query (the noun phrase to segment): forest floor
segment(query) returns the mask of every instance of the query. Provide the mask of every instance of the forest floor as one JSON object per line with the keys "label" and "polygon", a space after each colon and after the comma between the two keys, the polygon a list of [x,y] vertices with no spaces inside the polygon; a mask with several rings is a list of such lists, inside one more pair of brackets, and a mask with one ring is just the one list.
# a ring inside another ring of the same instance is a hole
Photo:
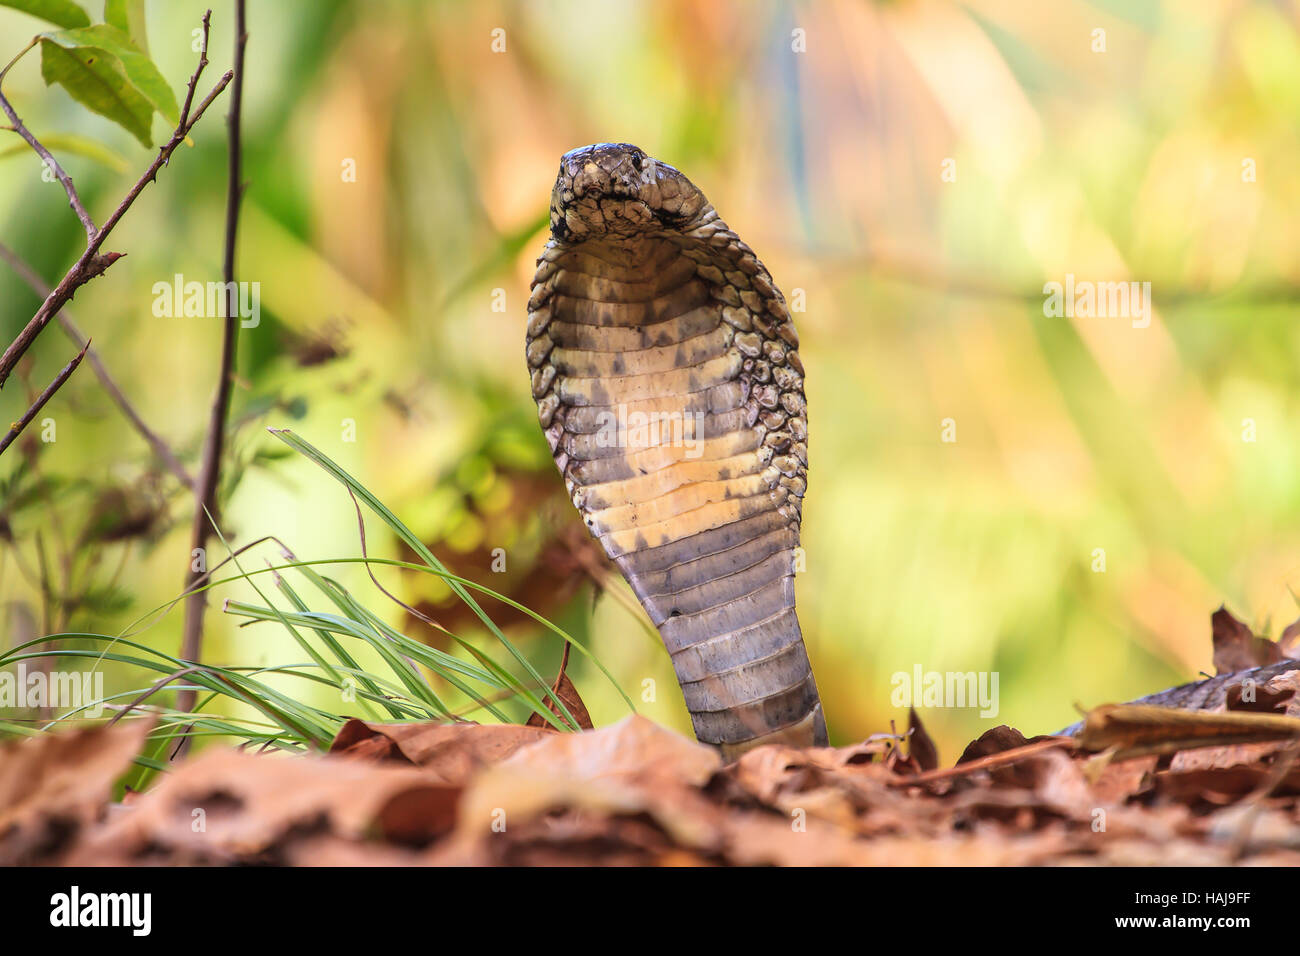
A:
{"label": "forest floor", "polygon": [[[1300,675],[1297,669],[1236,695],[1216,714],[1108,704],[1090,712],[1078,737],[1025,737],[1007,725],[992,729],[970,744],[955,764],[941,770],[935,747],[914,713],[907,732],[878,734],[852,746],[829,748],[760,747],[725,765],[715,751],[634,715],[604,728],[569,734],[535,726],[348,722],[325,755],[303,756],[210,748],[180,762],[146,791],[114,803],[114,788],[144,747],[153,722],[144,718],[37,736],[0,747],[0,864],[110,865],[159,864],[412,865],[626,864],[665,865],[1145,865],[1300,864]],[[1251,647],[1276,657],[1247,632],[1232,649],[1216,640],[1216,655]]]}

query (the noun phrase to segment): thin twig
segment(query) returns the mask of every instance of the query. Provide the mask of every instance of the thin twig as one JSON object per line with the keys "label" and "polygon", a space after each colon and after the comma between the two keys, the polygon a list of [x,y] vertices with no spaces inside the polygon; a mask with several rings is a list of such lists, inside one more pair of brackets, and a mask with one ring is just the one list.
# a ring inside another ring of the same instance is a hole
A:
{"label": "thin twig", "polygon": [[[108,726],[116,723],[142,704],[150,697],[173,681],[194,673],[202,673],[211,669],[201,665],[190,665],[174,671],[158,680],[146,690],[122,708],[108,721]],[[219,674],[213,675],[220,678]]]}
{"label": "thin twig", "polygon": [[207,56],[208,42],[209,38],[211,9],[204,12],[201,23],[202,35],[202,43],[200,51],[200,59],[192,76],[187,86],[187,92],[184,104],[179,116],[178,126],[185,126],[188,119],[199,77],[209,63]]}
{"label": "thin twig", "polygon": [[[6,97],[0,91],[0,106],[11,121],[11,129],[19,134],[34,150],[59,181],[68,197],[70,205],[82,223],[87,235],[88,241],[94,241],[98,230],[85,207],[70,177],[44,145],[40,143],[21,121]],[[37,39],[34,39],[0,71],[0,86],[11,67],[38,43]]]}
{"label": "thin twig", "polygon": [[1011,749],[969,761],[950,768],[937,769],[910,776],[901,776],[889,779],[886,785],[898,787],[917,786],[1011,764],[1049,750],[1059,749],[1076,750],[1079,744],[1071,737],[1051,737]]}
{"label": "thin twig", "polygon": [[[191,553],[206,554],[211,532],[220,522],[218,494],[222,456],[234,374],[239,318],[235,272],[239,207],[243,192],[241,176],[241,121],[244,62],[247,34],[245,27],[245,0],[235,0],[235,36],[231,106],[227,119],[228,131],[228,176],[223,267],[223,278],[228,297],[217,386],[210,414],[195,491],[196,502],[191,535]],[[204,613],[207,605],[206,590],[193,590],[200,575],[192,564],[187,574],[185,610],[180,657],[195,664],[201,657]],[[196,697],[192,690],[180,690],[176,705],[181,712],[190,709]],[[204,56],[206,61],[207,38],[205,17]]]}
{"label": "thin twig", "polygon": [[455,638],[453,633],[434,619],[408,604],[389,591],[380,583],[371,567],[369,558],[364,517],[352,488],[347,488],[348,492],[353,502],[358,524],[360,544],[365,568],[372,582],[378,590],[411,615],[446,637]]}
{"label": "thin twig", "polygon": [[[357,517],[362,554],[365,568],[371,580],[382,593],[415,617],[447,636],[454,638],[453,634],[430,617],[404,602],[385,588],[380,583],[374,573],[369,561],[364,517],[352,488],[347,488],[353,502]],[[399,655],[423,680],[427,688],[432,689],[427,677],[409,656],[398,650]]]}
{"label": "thin twig", "polygon": [[[111,252],[100,255],[100,249],[110,233],[149,183],[154,182],[159,172],[215,99],[233,79],[233,72],[227,72],[201,102],[198,107],[177,126],[168,142],[160,148],[158,155],[90,240],[85,251],[46,299],[38,311],[0,357],[0,389],[4,385],[17,363],[56,314],[73,296],[78,288],[100,274],[122,255]],[[190,82],[187,103],[191,100],[205,61],[205,55]]]}
{"label": "thin twig", "polygon": [[[112,377],[96,349],[88,349],[87,357],[102,386],[135,429],[145,440],[158,458],[185,487],[193,488],[193,479],[167,443],[145,423]],[[31,289],[43,297],[48,296],[52,290],[32,267],[14,251],[0,242],[0,256]],[[65,308],[56,316],[68,336],[79,346],[87,344],[89,340],[76,325],[70,308]]]}
{"label": "thin twig", "polygon": [[6,449],[30,423],[48,401],[68,379],[80,364],[90,346],[88,341],[79,354],[65,366],[51,383],[40,395],[19,421],[13,423],[8,431],[0,442],[0,454]]}

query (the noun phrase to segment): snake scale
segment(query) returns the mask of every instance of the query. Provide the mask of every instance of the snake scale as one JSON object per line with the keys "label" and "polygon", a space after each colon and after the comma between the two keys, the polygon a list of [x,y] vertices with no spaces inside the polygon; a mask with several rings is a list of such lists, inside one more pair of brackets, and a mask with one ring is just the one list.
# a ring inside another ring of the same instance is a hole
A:
{"label": "snake scale", "polygon": [[627,579],[664,641],[699,738],[730,756],[761,743],[826,744],[825,720],[795,609],[794,566],[807,473],[807,417],[798,340],[786,303],[763,264],[681,172],[628,144],[595,144],[563,155],[550,206],[551,236],[539,260],[528,305],[526,353],[539,419],[567,489],[587,527]]}

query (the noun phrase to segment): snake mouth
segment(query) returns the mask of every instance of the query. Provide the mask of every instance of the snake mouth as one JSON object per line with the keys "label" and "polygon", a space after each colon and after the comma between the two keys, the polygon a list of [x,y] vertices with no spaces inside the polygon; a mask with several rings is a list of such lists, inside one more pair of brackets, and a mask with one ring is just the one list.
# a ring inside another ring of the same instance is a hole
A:
{"label": "snake mouth", "polygon": [[637,192],[644,173],[651,172],[654,162],[640,148],[630,144],[595,144],[570,151],[561,158],[557,187],[563,184],[577,197],[596,195],[626,195]]}
{"label": "snake mouth", "polygon": [[573,150],[563,155],[552,195],[551,220],[553,236],[560,241],[578,241],[603,237],[628,238],[644,232],[680,228],[707,204],[698,190],[676,168],[655,160],[638,147],[625,143],[599,143]]}

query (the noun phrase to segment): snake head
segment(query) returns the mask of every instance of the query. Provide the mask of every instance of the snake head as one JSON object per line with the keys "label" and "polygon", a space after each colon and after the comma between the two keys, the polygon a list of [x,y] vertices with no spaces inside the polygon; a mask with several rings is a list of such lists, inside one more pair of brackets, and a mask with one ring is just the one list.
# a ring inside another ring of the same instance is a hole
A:
{"label": "snake head", "polygon": [[573,150],[563,155],[551,199],[550,216],[553,237],[560,241],[582,241],[588,239],[633,238],[639,234],[686,227],[710,208],[704,196],[678,169],[654,159],[634,145],[602,143]]}

